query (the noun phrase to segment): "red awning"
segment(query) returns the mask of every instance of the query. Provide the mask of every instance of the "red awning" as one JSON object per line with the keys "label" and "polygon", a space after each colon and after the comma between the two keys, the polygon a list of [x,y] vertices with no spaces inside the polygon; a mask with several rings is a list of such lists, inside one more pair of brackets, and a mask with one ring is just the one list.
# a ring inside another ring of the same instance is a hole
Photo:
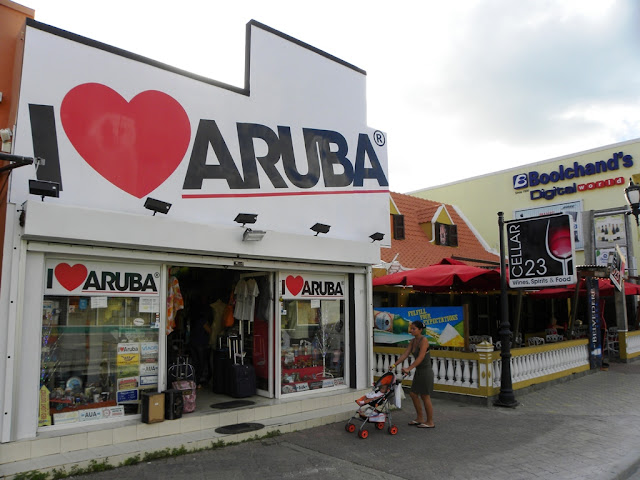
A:
{"label": "red awning", "polygon": [[445,259],[438,264],[416,269],[403,271],[373,279],[373,286],[392,285],[412,286],[414,288],[425,291],[440,292],[454,290],[500,290],[500,274],[498,270],[482,268],[468,265],[452,259]]}

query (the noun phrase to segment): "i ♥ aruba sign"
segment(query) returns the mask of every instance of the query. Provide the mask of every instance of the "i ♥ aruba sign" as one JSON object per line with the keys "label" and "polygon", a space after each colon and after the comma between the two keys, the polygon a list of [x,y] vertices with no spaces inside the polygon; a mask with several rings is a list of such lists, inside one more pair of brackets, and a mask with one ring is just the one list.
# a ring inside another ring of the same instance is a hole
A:
{"label": "i \u2665 aruba sign", "polygon": [[322,275],[295,274],[283,273],[280,279],[280,295],[282,299],[292,300],[299,299],[335,299],[344,298],[345,294],[345,277],[340,275],[330,275],[326,276]]}
{"label": "i \u2665 aruba sign", "polygon": [[78,262],[50,259],[46,261],[45,295],[109,296],[130,296],[159,297],[158,287],[160,278],[159,268],[147,265],[100,263],[102,262]]}
{"label": "i \u2665 aruba sign", "polygon": [[331,237],[367,242],[372,232],[388,233],[389,192],[386,133],[366,125],[366,72],[257,22],[248,23],[250,74],[244,87],[234,87],[192,75],[28,19],[26,33],[14,154],[47,158],[45,165],[23,167],[12,172],[10,201],[19,204],[34,197],[28,194],[28,179],[60,182],[60,197],[47,202],[144,215],[143,200],[148,196],[173,204],[169,216],[184,221],[231,226],[238,211],[258,213],[260,229],[309,235],[309,218],[331,225]]}

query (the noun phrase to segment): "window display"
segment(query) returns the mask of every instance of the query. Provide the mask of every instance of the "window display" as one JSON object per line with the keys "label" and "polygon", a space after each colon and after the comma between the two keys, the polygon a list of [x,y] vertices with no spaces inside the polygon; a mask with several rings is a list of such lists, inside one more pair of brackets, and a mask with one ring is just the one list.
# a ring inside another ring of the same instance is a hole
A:
{"label": "window display", "polygon": [[[47,287],[43,301],[41,347],[39,426],[57,425],[92,420],[98,420],[139,413],[141,395],[145,391],[157,391],[159,348],[159,310],[157,290],[154,282],[150,292],[143,296],[138,288],[137,295],[128,288],[117,289],[105,284],[109,292],[92,291],[91,286],[99,283],[91,278],[105,278],[96,265],[77,264],[72,267],[65,263],[53,263],[47,274]],[[69,287],[67,272],[81,272],[87,279],[76,280],[79,295]],[[61,296],[60,285],[72,294]],[[115,276],[112,265],[109,274]],[[139,282],[128,282],[135,287]]]}
{"label": "window display", "polygon": [[[344,384],[345,364],[344,299],[342,294],[344,281],[343,277],[335,281],[329,279],[315,280],[290,275],[282,282],[283,294],[281,305],[281,392],[285,394],[315,389],[332,387]],[[339,288],[320,289],[324,283],[331,283]],[[285,298],[291,297],[294,292],[297,299]]]}

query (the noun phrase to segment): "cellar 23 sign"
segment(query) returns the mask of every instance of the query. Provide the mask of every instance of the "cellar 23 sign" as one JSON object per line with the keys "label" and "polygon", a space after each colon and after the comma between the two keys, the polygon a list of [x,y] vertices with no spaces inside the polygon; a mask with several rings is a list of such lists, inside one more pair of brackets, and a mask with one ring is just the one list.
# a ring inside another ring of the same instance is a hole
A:
{"label": "cellar 23 sign", "polygon": [[556,214],[521,220],[506,222],[507,243],[509,262],[509,287],[514,288],[544,288],[548,287],[574,284],[577,280],[574,261],[575,253],[575,235],[571,216],[567,214]]}

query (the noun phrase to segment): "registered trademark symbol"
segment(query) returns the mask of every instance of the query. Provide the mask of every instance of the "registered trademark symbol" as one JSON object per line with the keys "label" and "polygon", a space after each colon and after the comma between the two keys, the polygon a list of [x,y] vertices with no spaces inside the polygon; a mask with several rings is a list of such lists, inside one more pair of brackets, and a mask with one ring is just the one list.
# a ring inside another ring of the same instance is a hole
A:
{"label": "registered trademark symbol", "polygon": [[154,275],[155,278],[159,278],[160,277],[160,273],[159,272],[155,272]]}
{"label": "registered trademark symbol", "polygon": [[376,130],[373,135],[375,143],[379,146],[384,146],[386,142],[385,135],[380,131]]}

